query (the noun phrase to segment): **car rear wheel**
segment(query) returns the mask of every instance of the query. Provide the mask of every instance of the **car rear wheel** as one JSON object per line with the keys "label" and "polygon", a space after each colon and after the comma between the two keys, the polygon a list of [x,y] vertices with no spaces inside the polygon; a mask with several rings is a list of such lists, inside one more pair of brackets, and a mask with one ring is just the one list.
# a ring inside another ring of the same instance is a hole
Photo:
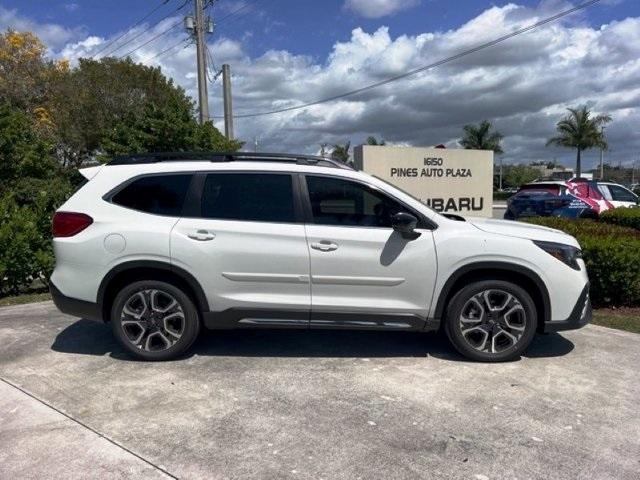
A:
{"label": "car rear wheel", "polygon": [[112,329],[116,337],[124,348],[138,358],[145,360],[169,360],[180,356],[193,344],[199,332],[200,324],[196,307],[188,296],[180,289],[166,282],[147,280],[132,283],[121,290],[115,298],[111,316]]}
{"label": "car rear wheel", "polygon": [[537,319],[535,305],[529,294],[519,286],[509,282],[498,280],[487,280],[473,283],[461,289],[451,300],[448,307],[445,328],[448,337],[456,349],[463,355],[472,360],[490,362],[508,361],[519,357],[530,344],[535,334]]}

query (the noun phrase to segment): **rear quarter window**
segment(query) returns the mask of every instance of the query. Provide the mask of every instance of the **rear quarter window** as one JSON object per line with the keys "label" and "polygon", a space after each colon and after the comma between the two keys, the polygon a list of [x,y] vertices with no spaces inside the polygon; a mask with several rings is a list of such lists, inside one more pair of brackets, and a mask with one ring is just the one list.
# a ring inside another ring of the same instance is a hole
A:
{"label": "rear quarter window", "polygon": [[111,196],[110,201],[115,204],[128,208],[148,213],[169,216],[181,216],[184,202],[193,174],[166,174],[164,175],[149,175],[134,180]]}

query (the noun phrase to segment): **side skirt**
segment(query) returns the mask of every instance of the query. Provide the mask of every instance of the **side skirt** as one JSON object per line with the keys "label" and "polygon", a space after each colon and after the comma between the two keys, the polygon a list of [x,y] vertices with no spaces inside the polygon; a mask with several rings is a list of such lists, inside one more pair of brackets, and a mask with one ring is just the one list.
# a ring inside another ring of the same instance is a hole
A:
{"label": "side skirt", "polygon": [[366,330],[426,331],[437,330],[439,326],[439,321],[435,319],[426,319],[417,315],[407,314],[371,314],[340,312],[311,312],[307,310],[287,310],[243,309],[230,308],[221,312],[203,312],[203,324],[209,329],[266,328],[331,329]]}

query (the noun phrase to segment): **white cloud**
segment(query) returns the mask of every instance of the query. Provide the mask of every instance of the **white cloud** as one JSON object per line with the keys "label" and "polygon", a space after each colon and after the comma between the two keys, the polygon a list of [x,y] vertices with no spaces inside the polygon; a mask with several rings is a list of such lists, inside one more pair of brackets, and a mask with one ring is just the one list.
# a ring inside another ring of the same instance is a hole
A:
{"label": "white cloud", "polygon": [[347,9],[352,11],[357,14],[367,18],[379,18],[393,14],[399,11],[411,8],[419,4],[421,0],[346,0],[344,7]]}
{"label": "white cloud", "polygon": [[[597,112],[609,112],[615,120],[606,128],[611,150],[606,154],[609,161],[628,163],[638,159],[640,110],[640,16],[596,27],[589,26],[581,20],[551,24],[460,60],[367,92],[302,110],[252,118],[236,118],[235,131],[251,147],[256,136],[263,150],[316,153],[320,144],[351,141],[354,146],[370,135],[382,136],[388,143],[403,145],[455,145],[464,124],[489,119],[505,134],[505,161],[560,160],[570,164],[575,160],[573,151],[545,147],[546,139],[554,134],[555,123],[564,115],[566,107],[588,103]],[[426,32],[416,35],[396,35],[385,27],[368,32],[356,27],[350,37],[336,43],[325,59],[299,55],[283,50],[270,50],[257,57],[249,56],[240,41],[222,37],[209,45],[217,66],[227,62],[232,66],[234,113],[261,112],[300,104],[343,93],[439,60],[482,42],[534,22],[565,8],[557,0],[550,0],[533,9],[512,4],[489,8],[457,29],[441,32]],[[161,66],[164,72],[196,99],[195,52],[193,45],[177,48],[157,58],[153,57],[185,36],[179,28],[131,54],[134,60]],[[87,36],[73,39],[55,52],[73,59],[94,53],[110,40]],[[176,16],[149,30],[117,53],[123,53],[143,43],[176,21]],[[222,114],[220,80],[209,86],[211,114]],[[596,150],[586,153],[587,166],[594,165],[600,155]],[[136,33],[149,27],[143,24]]]}
{"label": "white cloud", "polygon": [[31,31],[37,34],[44,43],[51,49],[56,49],[62,46],[69,41],[80,38],[85,35],[85,30],[80,27],[71,29],[57,24],[49,23],[39,23],[31,20],[18,14],[16,9],[6,9],[0,5],[0,31],[11,29],[19,31]]}

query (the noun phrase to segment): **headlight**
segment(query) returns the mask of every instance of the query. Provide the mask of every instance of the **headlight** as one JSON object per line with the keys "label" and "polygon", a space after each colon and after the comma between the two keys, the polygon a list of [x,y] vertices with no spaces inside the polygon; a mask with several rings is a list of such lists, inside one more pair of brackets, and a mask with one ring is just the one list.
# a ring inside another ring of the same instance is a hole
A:
{"label": "headlight", "polygon": [[580,270],[580,266],[578,263],[578,258],[582,258],[582,254],[581,250],[572,246],[558,243],[542,241],[533,241],[537,246],[551,255],[561,261],[575,270]]}

